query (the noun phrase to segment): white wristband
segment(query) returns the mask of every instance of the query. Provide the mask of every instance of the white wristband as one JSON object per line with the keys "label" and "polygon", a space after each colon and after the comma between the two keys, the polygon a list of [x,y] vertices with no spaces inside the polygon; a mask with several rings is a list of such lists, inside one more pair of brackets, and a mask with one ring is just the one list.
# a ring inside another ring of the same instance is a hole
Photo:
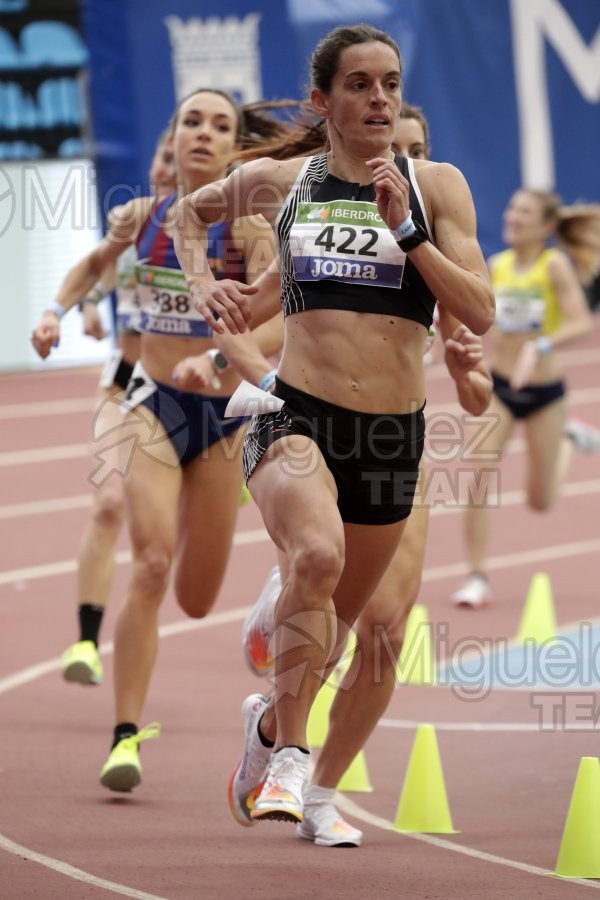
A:
{"label": "white wristband", "polygon": [[272,369],[261,378],[258,385],[260,389],[266,392],[273,386],[277,373],[277,369]]}
{"label": "white wristband", "polygon": [[416,231],[416,227],[412,219],[412,213],[409,213],[409,216],[395,229],[395,233],[400,240],[402,240],[413,235]]}
{"label": "white wristband", "polygon": [[553,346],[551,341],[547,335],[543,335],[538,337],[535,341],[536,349],[539,355],[547,355],[553,350]]}
{"label": "white wristband", "polygon": [[67,310],[60,304],[58,302],[54,302],[48,309],[48,310],[56,315],[59,321],[63,318]]}

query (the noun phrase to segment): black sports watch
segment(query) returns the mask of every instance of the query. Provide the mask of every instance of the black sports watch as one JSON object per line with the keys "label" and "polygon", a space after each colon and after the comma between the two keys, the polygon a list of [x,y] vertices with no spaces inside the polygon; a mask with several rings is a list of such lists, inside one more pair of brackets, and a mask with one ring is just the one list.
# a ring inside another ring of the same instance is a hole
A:
{"label": "black sports watch", "polygon": [[418,221],[413,221],[415,232],[406,238],[397,240],[397,244],[403,252],[407,253],[414,249],[421,244],[429,240],[429,237],[426,231]]}
{"label": "black sports watch", "polygon": [[229,362],[225,356],[221,351],[217,351],[212,357],[212,363],[214,368],[217,372],[221,372],[228,368],[229,368]]}

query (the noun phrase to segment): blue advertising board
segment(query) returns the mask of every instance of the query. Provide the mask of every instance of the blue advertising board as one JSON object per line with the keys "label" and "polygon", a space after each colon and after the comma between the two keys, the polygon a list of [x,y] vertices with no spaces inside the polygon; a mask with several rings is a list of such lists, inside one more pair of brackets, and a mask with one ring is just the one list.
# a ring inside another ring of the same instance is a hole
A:
{"label": "blue advertising board", "polygon": [[404,93],[407,101],[421,105],[431,124],[432,158],[452,162],[464,172],[475,198],[481,243],[486,254],[499,248],[501,213],[511,193],[521,184],[556,190],[566,202],[600,200],[600,112],[600,4],[595,0],[391,0],[228,0],[171,0],[167,5],[161,0],[83,0],[82,20],[90,52],[90,90],[100,190],[105,208],[147,189],[147,172],[157,136],[166,125],[177,99],[199,86],[213,86],[228,90],[244,103],[258,98],[306,97],[309,58],[315,43],[335,25],[367,21],[388,31],[398,42],[404,59]]}

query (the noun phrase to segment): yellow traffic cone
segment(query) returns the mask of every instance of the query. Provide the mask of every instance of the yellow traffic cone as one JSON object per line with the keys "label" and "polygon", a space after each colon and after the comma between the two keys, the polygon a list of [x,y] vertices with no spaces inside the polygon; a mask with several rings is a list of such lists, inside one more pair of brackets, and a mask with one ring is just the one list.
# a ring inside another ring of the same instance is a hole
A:
{"label": "yellow traffic cone", "polygon": [[401,683],[411,684],[434,685],[436,680],[435,675],[435,664],[432,643],[431,628],[426,607],[421,604],[415,604],[409,614],[406,626],[404,644],[396,668],[396,680]]}
{"label": "yellow traffic cone", "polygon": [[600,878],[600,760],[596,757],[582,757],[579,766],[566,819],[554,874],[561,877],[584,878]]}
{"label": "yellow traffic cone", "polygon": [[329,726],[329,714],[335,695],[337,688],[337,683],[333,674],[327,681],[322,685],[313,702],[308,719],[307,726],[307,741],[310,748],[319,748],[323,746],[326,739]]}
{"label": "yellow traffic cone", "polygon": [[340,780],[337,786],[338,791],[369,793],[373,792],[373,788],[370,782],[365,759],[364,751],[360,750]]}
{"label": "yellow traffic cone", "polygon": [[517,643],[523,644],[528,641],[538,644],[552,640],[556,637],[556,623],[550,578],[547,573],[536,573],[531,581],[516,638]]}
{"label": "yellow traffic cone", "polygon": [[449,808],[435,730],[433,725],[423,723],[417,730],[393,826],[394,830],[403,832],[449,834],[455,833]]}

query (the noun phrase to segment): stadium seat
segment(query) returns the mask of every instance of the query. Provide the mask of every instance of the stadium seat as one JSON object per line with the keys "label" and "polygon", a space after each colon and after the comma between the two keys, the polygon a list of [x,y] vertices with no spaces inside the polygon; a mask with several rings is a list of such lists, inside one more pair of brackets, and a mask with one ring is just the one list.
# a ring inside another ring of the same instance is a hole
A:
{"label": "stadium seat", "polygon": [[23,28],[20,34],[21,47],[24,59],[24,64],[30,67],[53,66],[81,66],[86,64],[88,60],[88,51],[79,34],[72,28],[65,23],[52,21],[36,21],[28,24]]}
{"label": "stadium seat", "polygon": [[37,94],[39,113],[39,125],[42,127],[50,128],[63,123],[62,117],[61,100],[60,91],[58,87],[58,83],[56,79],[50,79],[45,81],[39,86]]}
{"label": "stadium seat", "polygon": [[0,160],[13,160],[36,159],[44,157],[44,151],[39,145],[22,141],[0,143]]}
{"label": "stadium seat", "polygon": [[43,82],[38,89],[37,96],[39,108],[39,124],[43,127],[66,126],[80,125],[83,117],[81,96],[78,84],[74,79],[65,78],[49,79]]}
{"label": "stadium seat", "polygon": [[83,140],[76,138],[68,138],[61,143],[58,148],[58,156],[62,158],[79,158],[86,155],[86,146]]}
{"label": "stadium seat", "polygon": [[15,69],[22,68],[23,64],[22,55],[16,42],[11,33],[0,27],[0,70]]}
{"label": "stadium seat", "polygon": [[58,92],[60,97],[61,107],[61,123],[67,125],[80,125],[82,118],[82,107],[80,93],[77,83],[74,79],[68,78],[62,78],[58,80]]}
{"label": "stadium seat", "polygon": [[1,86],[0,97],[0,127],[10,130],[14,130],[26,125],[27,119],[27,113],[23,111],[23,96],[21,88],[18,84],[11,82],[6,82]]}

